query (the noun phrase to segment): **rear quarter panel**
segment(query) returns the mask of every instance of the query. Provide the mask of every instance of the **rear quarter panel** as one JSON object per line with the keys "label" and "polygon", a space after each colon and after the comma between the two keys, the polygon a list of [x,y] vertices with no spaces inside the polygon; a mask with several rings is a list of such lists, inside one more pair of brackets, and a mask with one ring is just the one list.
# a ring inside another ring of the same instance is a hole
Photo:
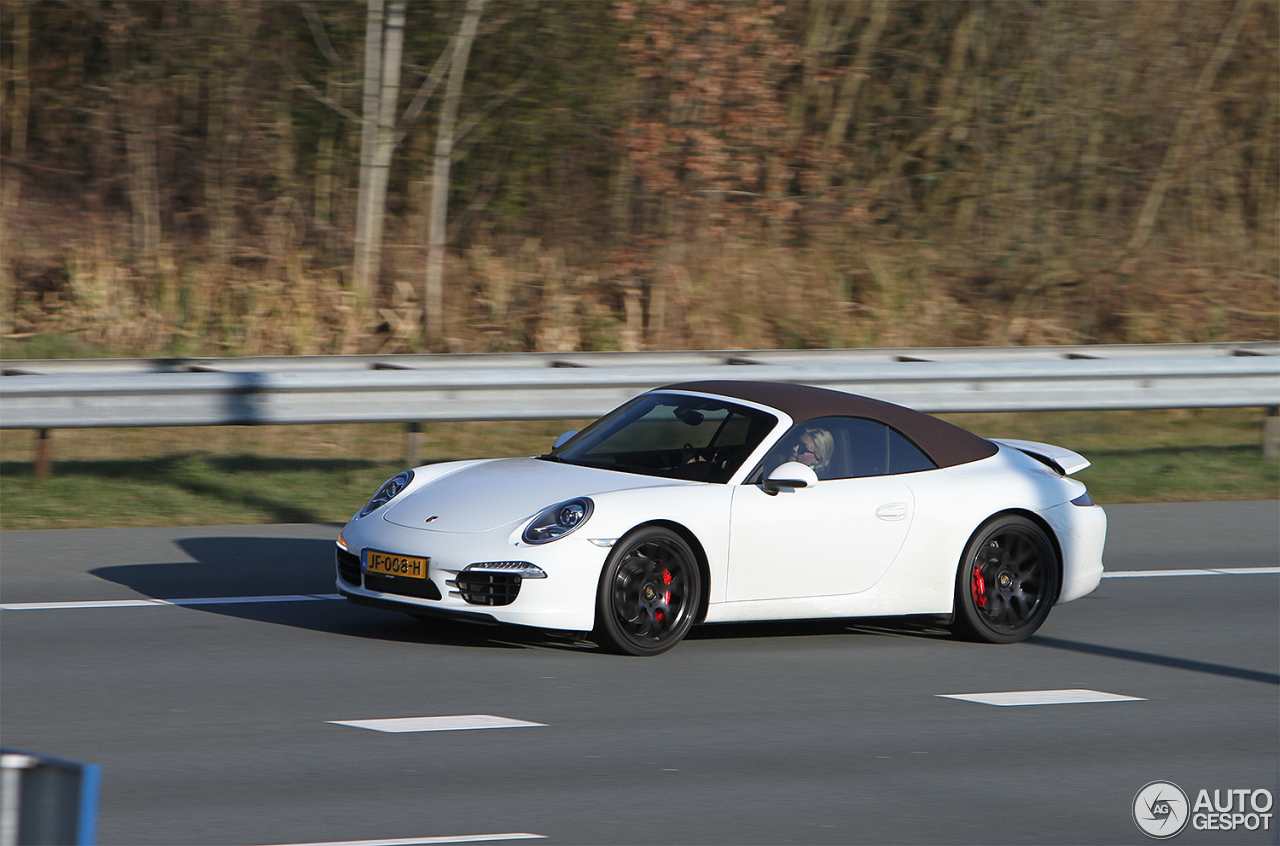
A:
{"label": "rear quarter panel", "polygon": [[[953,608],[956,572],[964,549],[976,529],[997,513],[1021,511],[1037,514],[1048,524],[1066,553],[1075,550],[1075,542],[1065,543],[1062,536],[1072,538],[1071,510],[1088,511],[1068,503],[1086,489],[1078,482],[1062,477],[1039,462],[1011,448],[1001,447],[1000,452],[988,459],[951,468],[906,475],[904,479],[917,498],[914,527],[894,566],[874,589],[889,605],[897,597],[898,613],[950,613]],[[1047,519],[1050,513],[1058,514],[1057,519]]]}

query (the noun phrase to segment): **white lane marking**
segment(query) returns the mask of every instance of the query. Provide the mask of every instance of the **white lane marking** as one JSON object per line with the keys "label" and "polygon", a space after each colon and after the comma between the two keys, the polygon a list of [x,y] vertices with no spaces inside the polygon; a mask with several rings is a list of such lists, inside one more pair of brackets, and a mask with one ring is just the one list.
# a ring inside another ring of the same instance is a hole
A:
{"label": "white lane marking", "polygon": [[333,724],[393,733],[470,730],[498,728],[545,726],[546,724],[481,714],[469,715],[371,719],[364,720],[328,721]]}
{"label": "white lane marking", "polygon": [[274,844],[274,846],[425,846],[432,844],[469,843],[537,839],[545,839],[545,835],[529,833],[498,833],[493,834],[418,837],[410,838],[346,841],[315,842],[292,844]]}
{"label": "white lane marking", "polygon": [[1274,574],[1280,573],[1280,567],[1249,567],[1243,568],[1185,569],[1161,570],[1140,570],[1104,572],[1103,578],[1142,578],[1188,576],[1225,575],[1241,575]]}
{"label": "white lane marking", "polygon": [[54,610],[92,608],[136,607],[153,606],[191,606],[221,604],[247,604],[327,600],[336,600],[344,598],[339,594],[244,596],[236,597],[203,597],[176,599],[139,599],[16,603],[0,604],[0,610]]}
{"label": "white lane marking", "polygon": [[1147,701],[1143,698],[1085,689],[1061,689],[1055,690],[1013,691],[964,694],[940,694],[936,696],[990,705],[1005,706],[1092,703],[1128,701]]}
{"label": "white lane marking", "polygon": [[11,603],[0,605],[0,610],[54,610],[78,608],[133,607],[167,604],[160,600],[142,599],[135,600],[113,600],[62,602],[45,602]]}
{"label": "white lane marking", "polygon": [[[140,599],[12,603],[0,604],[0,610],[56,610],[96,608],[163,606],[189,606],[227,604],[250,604],[344,599],[341,594],[311,594],[305,595],[237,596],[229,597],[202,597],[179,599]],[[1241,568],[1147,570],[1109,571],[1103,573],[1102,578],[1147,578],[1192,576],[1280,574],[1280,567],[1246,567]]]}

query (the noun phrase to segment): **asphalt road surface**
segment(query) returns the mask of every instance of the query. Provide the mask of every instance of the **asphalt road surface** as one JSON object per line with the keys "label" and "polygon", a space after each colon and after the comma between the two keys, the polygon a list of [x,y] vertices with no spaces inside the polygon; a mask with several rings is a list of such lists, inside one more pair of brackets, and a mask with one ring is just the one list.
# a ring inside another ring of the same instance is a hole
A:
{"label": "asphalt road surface", "polygon": [[[1134,819],[1134,796],[1149,782],[1167,779],[1195,799],[1242,788],[1259,804],[1280,793],[1280,505],[1267,503],[1112,506],[1106,578],[1093,596],[1056,608],[1037,637],[1013,647],[960,643],[928,625],[859,621],[702,627],[673,651],[656,659],[620,658],[519,630],[434,624],[320,597],[333,594],[332,545],[336,525],[4,532],[0,548],[0,733],[4,746],[101,765],[99,844],[282,844],[393,840],[406,844],[538,835],[553,843],[1146,843]],[[1066,689],[1133,697],[1124,700],[1005,707],[945,697],[960,694]],[[1188,825],[1171,843],[1278,843],[1274,803],[1265,828],[1210,831]],[[388,733],[339,722],[418,717],[460,717],[459,721],[412,726],[455,729]],[[475,714],[524,723],[459,731]],[[146,600],[212,598],[220,602],[163,604]],[[1225,570],[1238,572],[1153,575],[1160,570]]]}

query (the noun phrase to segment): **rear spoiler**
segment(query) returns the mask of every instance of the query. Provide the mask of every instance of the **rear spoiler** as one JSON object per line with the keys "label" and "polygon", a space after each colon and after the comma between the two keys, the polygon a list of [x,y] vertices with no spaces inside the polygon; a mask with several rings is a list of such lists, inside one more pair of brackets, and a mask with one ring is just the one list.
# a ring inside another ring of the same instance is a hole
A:
{"label": "rear spoiler", "polygon": [[1090,466],[1091,462],[1079,454],[1061,447],[1038,442],[1010,439],[990,439],[995,443],[1016,449],[1048,465],[1063,475],[1071,475]]}

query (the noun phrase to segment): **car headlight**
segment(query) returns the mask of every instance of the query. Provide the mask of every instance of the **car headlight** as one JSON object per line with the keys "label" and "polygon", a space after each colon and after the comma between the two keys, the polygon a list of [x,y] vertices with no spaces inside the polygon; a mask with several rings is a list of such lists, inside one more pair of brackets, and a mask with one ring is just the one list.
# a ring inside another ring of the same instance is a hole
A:
{"label": "car headlight", "polygon": [[404,490],[411,482],[414,475],[412,470],[406,470],[396,475],[381,485],[358,515],[362,517],[370,513],[388,502]]}
{"label": "car headlight", "polygon": [[592,499],[580,497],[550,506],[537,514],[522,533],[522,541],[531,544],[540,544],[554,541],[576,530],[590,518],[594,508]]}

